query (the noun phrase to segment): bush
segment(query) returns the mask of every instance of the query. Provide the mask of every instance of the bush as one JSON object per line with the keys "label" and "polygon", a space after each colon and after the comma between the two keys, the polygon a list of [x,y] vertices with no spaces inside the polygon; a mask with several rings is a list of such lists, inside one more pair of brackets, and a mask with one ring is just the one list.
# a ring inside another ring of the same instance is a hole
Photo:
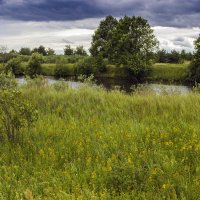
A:
{"label": "bush", "polygon": [[4,74],[6,73],[0,73],[0,90],[7,88],[16,88],[17,84],[16,80],[15,79],[15,78],[12,73]]}
{"label": "bush", "polygon": [[18,90],[16,81],[12,74],[0,74],[0,140],[7,140],[13,142],[18,142],[22,141],[25,129],[29,130],[32,123],[36,118],[37,114],[37,113],[34,107],[27,101],[25,97],[24,98],[19,90]]}
{"label": "bush", "polygon": [[0,136],[1,140],[7,140],[13,142],[19,142],[23,140],[24,136],[23,135],[26,128],[29,132],[29,130],[32,123],[36,118],[36,111],[32,105],[24,98],[22,96],[20,92],[16,89],[5,88],[1,90],[0,95]]}
{"label": "bush", "polygon": [[69,63],[73,63],[71,64],[76,63],[85,57],[78,55],[72,55],[67,57],[67,62]]}
{"label": "bush", "polygon": [[129,76],[133,78],[137,78],[135,79],[140,80],[144,78],[149,70],[148,69],[148,65],[150,65],[150,64],[145,62],[145,59],[142,59],[140,55],[137,55],[133,56],[129,61],[128,59],[127,65],[125,65],[126,70],[127,68],[128,74]]}
{"label": "bush", "polygon": [[57,61],[55,69],[55,76],[60,77],[66,76],[69,75],[69,71],[67,67],[64,59],[62,58],[58,61]]}
{"label": "bush", "polygon": [[94,58],[92,57],[88,57],[84,58],[85,59],[79,61],[76,66],[75,69],[75,73],[79,75],[82,74],[80,75],[84,75],[88,76],[95,73],[96,71],[96,63]]}
{"label": "bush", "polygon": [[13,58],[7,62],[5,66],[5,71],[7,72],[9,71],[16,75],[19,75],[23,73],[23,71],[21,65],[21,60],[18,58]]}
{"label": "bush", "polygon": [[28,63],[27,72],[28,75],[33,76],[41,74],[42,71],[41,66],[42,62],[43,64],[43,56],[41,54],[37,53],[33,53]]}
{"label": "bush", "polygon": [[31,56],[25,55],[19,55],[18,57],[20,58],[21,62],[28,62],[30,60]]}
{"label": "bush", "polygon": [[0,55],[0,63],[6,63],[10,60],[19,56],[19,54],[14,52],[9,53],[1,54]]}

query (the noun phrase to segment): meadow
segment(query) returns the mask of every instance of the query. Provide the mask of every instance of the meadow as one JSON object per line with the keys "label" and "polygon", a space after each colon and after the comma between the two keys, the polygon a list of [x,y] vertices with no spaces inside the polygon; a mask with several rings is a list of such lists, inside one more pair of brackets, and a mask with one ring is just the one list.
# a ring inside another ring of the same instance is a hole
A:
{"label": "meadow", "polygon": [[33,81],[19,88],[23,96],[31,102],[38,110],[38,119],[31,128],[28,136],[24,131],[24,143],[14,144],[3,141],[0,146],[0,199],[25,199],[29,200],[36,199],[99,199],[174,199],[200,199],[200,126],[199,122],[200,116],[200,94],[194,92],[188,95],[170,94],[156,95],[151,92],[142,95],[139,91],[129,95],[123,93],[116,90],[109,92],[99,87],[95,88],[88,85],[84,85],[78,89],[71,89],[61,82],[49,87],[44,81]]}
{"label": "meadow", "polygon": [[188,67],[190,64],[190,62],[187,62],[179,64],[161,63],[157,63],[152,66],[150,72],[149,76],[149,80],[156,81],[175,81],[185,81],[187,78],[189,71]]}

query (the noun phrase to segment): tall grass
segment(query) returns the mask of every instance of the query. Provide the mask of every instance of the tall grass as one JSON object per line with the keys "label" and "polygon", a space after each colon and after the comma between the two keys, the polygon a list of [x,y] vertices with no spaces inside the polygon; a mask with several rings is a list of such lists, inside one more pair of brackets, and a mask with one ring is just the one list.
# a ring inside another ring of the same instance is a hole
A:
{"label": "tall grass", "polygon": [[176,64],[162,63],[158,63],[154,64],[151,68],[151,71],[149,75],[149,79],[153,81],[162,81],[160,80],[167,81],[186,81],[187,77],[188,79],[188,74],[189,68],[188,70],[189,62],[186,62],[182,64]]}
{"label": "tall grass", "polygon": [[48,86],[44,83],[30,83],[21,89],[24,96],[32,102],[39,110],[39,119],[31,130],[31,134],[26,143],[20,146],[13,146],[9,144],[0,144],[0,199],[74,199],[198,199],[200,195],[200,120],[200,95],[193,93],[186,96],[176,94],[159,96],[152,94],[144,96],[138,94],[126,95],[117,91],[107,92],[103,89],[84,86],[78,89],[71,89],[67,87]]}

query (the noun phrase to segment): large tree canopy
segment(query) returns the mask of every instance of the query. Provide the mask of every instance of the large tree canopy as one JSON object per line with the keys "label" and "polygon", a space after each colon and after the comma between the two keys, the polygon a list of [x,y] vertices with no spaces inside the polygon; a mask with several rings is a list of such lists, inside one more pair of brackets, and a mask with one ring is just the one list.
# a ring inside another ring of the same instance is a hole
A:
{"label": "large tree canopy", "polygon": [[200,82],[200,34],[199,37],[195,40],[194,45],[195,45],[195,49],[194,58],[190,67],[190,73],[191,73],[190,75],[192,80],[195,81]]}
{"label": "large tree canopy", "polygon": [[115,28],[116,30],[116,27],[118,23],[117,19],[111,16],[108,16],[104,19],[106,20],[101,21],[99,26],[94,35],[93,36],[92,41],[92,45],[90,49],[90,52],[92,56],[99,56],[100,53],[104,58],[108,58],[108,46],[109,42],[112,38],[112,33]]}
{"label": "large tree canopy", "polygon": [[93,56],[97,56],[101,54],[104,58],[108,58],[109,62],[120,65],[121,64],[130,68],[135,75],[147,66],[149,65],[153,55],[153,53],[158,46],[158,42],[154,35],[153,30],[150,26],[146,20],[140,17],[134,17],[136,16],[130,17],[126,16],[122,18],[118,21],[114,18],[109,15],[106,19],[101,22],[98,28],[93,37],[92,46],[90,51]]}

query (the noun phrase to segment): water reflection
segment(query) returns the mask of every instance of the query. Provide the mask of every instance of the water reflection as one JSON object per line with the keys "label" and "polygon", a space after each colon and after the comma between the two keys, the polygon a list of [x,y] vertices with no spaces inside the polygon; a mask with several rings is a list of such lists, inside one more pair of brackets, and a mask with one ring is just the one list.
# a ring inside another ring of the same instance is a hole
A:
{"label": "water reflection", "polygon": [[[95,84],[100,85],[109,90],[117,89],[125,91],[127,93],[129,93],[135,90],[142,92],[147,92],[152,91],[156,93],[157,94],[165,93],[169,94],[176,93],[182,94],[186,94],[192,91],[192,86],[183,85],[167,84],[163,84],[147,83],[137,84],[129,80],[119,79],[115,79],[105,78],[103,79],[97,79],[95,82]],[[71,77],[66,79],[65,79],[70,87],[74,89],[80,87],[81,83],[77,80]],[[45,77],[49,84],[53,84],[59,81],[58,80],[53,77]],[[20,78],[16,78],[19,85],[21,85],[25,83],[26,81],[24,77],[18,77]]]}

